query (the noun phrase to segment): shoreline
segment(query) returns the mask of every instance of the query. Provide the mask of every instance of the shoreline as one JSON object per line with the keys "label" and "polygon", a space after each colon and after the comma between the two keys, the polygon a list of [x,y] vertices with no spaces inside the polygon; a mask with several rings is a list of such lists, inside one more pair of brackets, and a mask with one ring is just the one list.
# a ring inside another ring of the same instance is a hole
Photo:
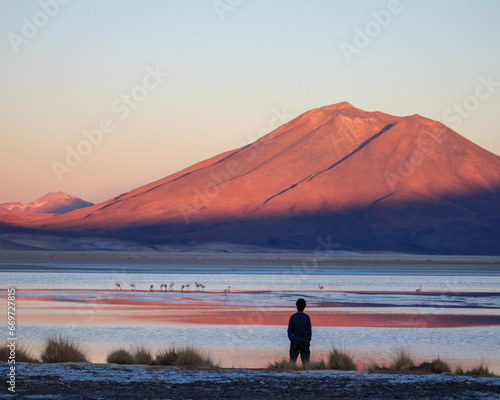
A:
{"label": "shoreline", "polygon": [[[454,375],[449,373],[429,375],[411,375],[368,373],[363,371],[349,372],[330,370],[310,371],[277,372],[258,369],[215,369],[211,368],[193,369],[175,367],[99,364],[68,363],[62,364],[29,364],[21,363],[17,365],[16,394],[22,396],[45,396],[55,399],[80,399],[83,393],[89,398],[125,398],[129,399],[162,398],[182,399],[189,398],[195,400],[229,398],[238,400],[258,398],[262,400],[307,398],[316,399],[346,398],[353,399],[388,399],[392,398],[413,399],[417,390],[420,399],[433,399],[452,398],[458,400],[464,400],[473,398],[486,399],[500,399],[500,378],[483,378]],[[0,393],[0,398],[10,398],[6,388],[4,393]],[[5,363],[0,363],[0,370],[7,368]]]}
{"label": "shoreline", "polygon": [[209,273],[214,274],[257,274],[326,275],[357,274],[374,275],[381,274],[404,275],[446,275],[451,274],[467,276],[487,275],[500,276],[500,256],[439,256],[396,254],[326,254],[304,253],[193,253],[122,252],[10,251],[0,251],[0,273],[17,272],[82,272],[105,273],[115,272],[132,273],[177,273],[180,266],[185,274]]}

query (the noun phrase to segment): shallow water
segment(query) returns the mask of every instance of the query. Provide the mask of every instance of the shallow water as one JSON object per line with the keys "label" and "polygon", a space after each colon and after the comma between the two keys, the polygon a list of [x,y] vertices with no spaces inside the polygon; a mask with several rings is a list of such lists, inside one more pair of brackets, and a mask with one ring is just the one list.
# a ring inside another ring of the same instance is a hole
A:
{"label": "shallow water", "polygon": [[[386,363],[395,347],[406,346],[411,349],[417,361],[438,356],[455,365],[466,365],[483,360],[500,374],[500,276],[493,274],[486,276],[475,274],[453,274],[448,267],[428,273],[394,275],[381,266],[359,274],[336,269],[336,273],[325,274],[325,268],[312,274],[257,273],[250,267],[243,273],[225,273],[200,264],[190,269],[193,273],[133,273],[114,269],[108,273],[104,264],[98,272],[81,272],[81,265],[72,272],[39,272],[45,268],[39,264],[31,273],[26,265],[23,272],[0,272],[2,294],[9,287],[16,287],[18,294],[18,337],[38,348],[48,333],[63,332],[77,338],[90,348],[92,361],[103,362],[108,349],[140,343],[153,347],[190,344],[204,349],[224,366],[249,367],[264,367],[268,363],[287,356],[286,317],[294,311],[294,302],[298,296],[305,297],[314,325],[312,347],[313,358],[324,356],[332,344],[347,348],[361,367],[373,362]],[[174,292],[159,292],[160,284],[175,282]],[[274,312],[278,316],[276,322],[258,318]],[[190,292],[180,293],[180,284],[191,283]],[[207,285],[204,291],[194,289],[194,281]],[[225,321],[213,321],[219,313],[229,315]],[[341,315],[350,317],[334,327]],[[7,328],[3,323],[0,333],[6,338]],[[137,292],[130,291],[129,283],[136,283]],[[228,295],[222,292],[229,284],[232,290]],[[121,283],[125,290],[119,291],[115,283]],[[414,290],[421,286],[422,292],[419,296]],[[375,315],[382,323],[371,321]],[[154,292],[148,291],[152,283]]]}

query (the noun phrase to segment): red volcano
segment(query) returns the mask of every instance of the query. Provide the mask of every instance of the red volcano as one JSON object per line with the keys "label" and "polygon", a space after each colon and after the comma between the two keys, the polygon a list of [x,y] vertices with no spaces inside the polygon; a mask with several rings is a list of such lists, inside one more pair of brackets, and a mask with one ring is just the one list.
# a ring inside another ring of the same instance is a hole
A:
{"label": "red volcano", "polygon": [[216,156],[177,173],[94,206],[28,224],[37,229],[100,236],[111,236],[155,243],[219,241],[286,248],[397,251],[432,253],[500,254],[500,158],[474,144],[440,123],[419,116],[397,117],[378,112],[364,112],[344,102],[309,111],[248,146]]}

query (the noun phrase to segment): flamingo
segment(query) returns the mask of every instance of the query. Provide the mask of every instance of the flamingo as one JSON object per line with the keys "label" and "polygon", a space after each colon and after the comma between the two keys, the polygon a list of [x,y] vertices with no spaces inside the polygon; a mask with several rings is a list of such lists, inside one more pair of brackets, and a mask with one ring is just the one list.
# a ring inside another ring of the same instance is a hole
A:
{"label": "flamingo", "polygon": [[182,285],[181,287],[181,291],[182,293],[185,286],[186,285],[184,285]]}
{"label": "flamingo", "polygon": [[203,291],[204,288],[205,289],[206,286],[202,284],[200,284],[200,285]]}
{"label": "flamingo", "polygon": [[231,286],[228,286],[228,288],[224,289],[224,291],[226,294],[230,293],[230,290]]}
{"label": "flamingo", "polygon": [[161,284],[160,287],[160,292],[162,288],[163,288],[164,284]]}
{"label": "flamingo", "polygon": [[169,287],[170,291],[174,290],[172,289],[174,285],[174,283],[170,283]]}
{"label": "flamingo", "polygon": [[133,291],[137,290],[136,289],[136,286],[133,282],[132,284],[130,284],[132,292]]}
{"label": "flamingo", "polygon": [[119,289],[121,292],[122,288],[122,287],[120,283],[116,283],[116,285]]}
{"label": "flamingo", "polygon": [[420,295],[422,286],[420,285],[418,289],[416,289],[417,296],[418,295]]}
{"label": "flamingo", "polygon": [[150,292],[153,292],[153,289],[154,285],[150,285]]}
{"label": "flamingo", "polygon": [[186,284],[186,288],[189,292],[189,289],[191,285],[190,284]]}
{"label": "flamingo", "polygon": [[318,286],[320,290],[325,289],[323,288],[325,287],[320,284],[318,284]]}
{"label": "flamingo", "polygon": [[165,292],[167,292],[167,284],[166,283],[164,284]]}
{"label": "flamingo", "polygon": [[199,289],[201,286],[202,285],[196,282],[195,283],[196,289]]}

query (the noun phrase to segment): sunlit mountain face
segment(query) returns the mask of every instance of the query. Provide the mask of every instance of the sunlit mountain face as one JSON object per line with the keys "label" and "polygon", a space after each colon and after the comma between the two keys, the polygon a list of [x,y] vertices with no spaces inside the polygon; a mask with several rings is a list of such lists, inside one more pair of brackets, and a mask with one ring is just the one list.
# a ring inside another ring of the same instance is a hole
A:
{"label": "sunlit mountain face", "polygon": [[12,213],[19,214],[23,213],[36,214],[60,214],[68,212],[93,205],[94,204],[63,192],[52,192],[28,204],[23,204],[19,202],[4,203],[0,205],[0,213]]}
{"label": "sunlit mountain face", "polygon": [[500,254],[500,158],[474,144],[440,123],[417,115],[398,117],[378,112],[365,112],[345,102],[308,111],[251,144],[201,162],[177,173],[93,206],[41,220],[34,219],[19,225],[53,233],[105,236],[150,243],[198,243],[216,241],[272,247],[315,250],[394,251],[437,254]]}

